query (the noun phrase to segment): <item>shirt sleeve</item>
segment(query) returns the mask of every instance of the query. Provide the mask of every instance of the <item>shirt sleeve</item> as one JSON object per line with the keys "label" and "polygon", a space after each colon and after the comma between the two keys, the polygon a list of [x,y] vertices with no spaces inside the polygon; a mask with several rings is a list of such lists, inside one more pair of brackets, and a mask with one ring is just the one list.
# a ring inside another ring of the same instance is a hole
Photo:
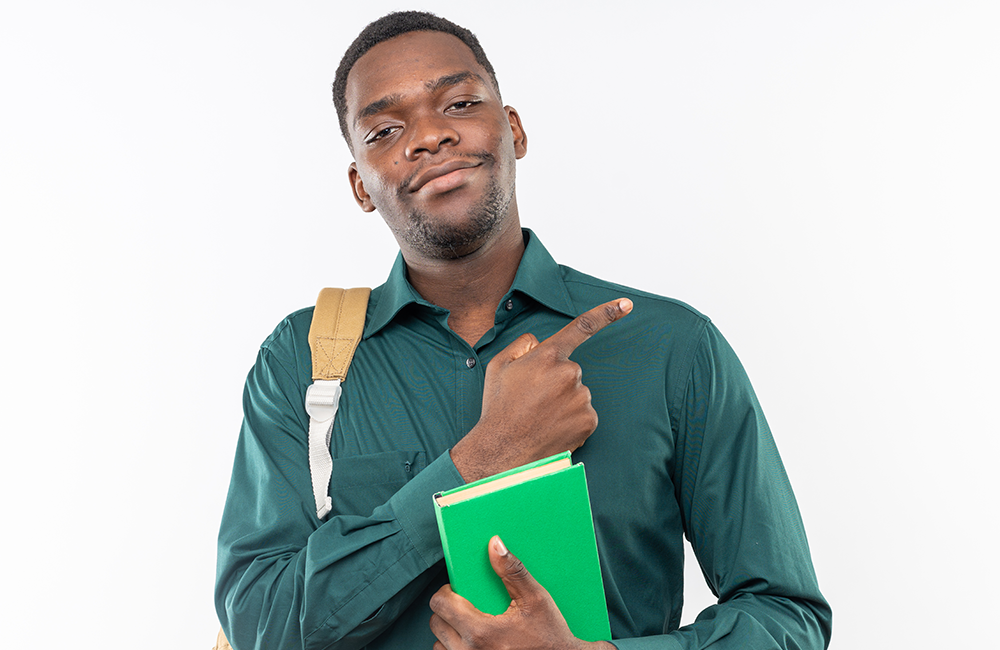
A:
{"label": "shirt sleeve", "polygon": [[770,431],[747,376],[736,355],[717,329],[709,323],[700,340],[683,394],[677,396],[677,459],[675,480],[686,533],[711,590],[718,596],[718,603],[701,612],[694,623],[665,635],[613,641],[620,650],[698,650],[825,649],[829,644],[833,615],[818,587],[799,510]]}
{"label": "shirt sleeve", "polygon": [[285,648],[360,648],[392,624],[431,581],[437,569],[429,569],[443,557],[430,495],[463,483],[447,452],[431,462],[367,517],[330,514],[325,522],[316,518],[308,462],[307,439],[308,422],[293,364],[264,347],[247,380],[244,396],[244,418],[219,537],[215,606],[228,638],[237,650]]}

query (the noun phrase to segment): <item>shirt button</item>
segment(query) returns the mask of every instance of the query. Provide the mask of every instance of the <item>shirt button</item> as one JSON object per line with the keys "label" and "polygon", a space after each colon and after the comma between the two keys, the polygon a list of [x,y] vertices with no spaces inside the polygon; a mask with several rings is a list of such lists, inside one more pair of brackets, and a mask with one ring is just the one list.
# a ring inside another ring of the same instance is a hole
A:
{"label": "shirt button", "polygon": [[514,304],[512,300],[508,299],[505,304],[504,306],[505,310],[510,311],[513,309]]}
{"label": "shirt button", "polygon": [[466,360],[466,363],[467,367],[471,369],[475,367],[476,363],[476,359],[472,357],[471,357]]}

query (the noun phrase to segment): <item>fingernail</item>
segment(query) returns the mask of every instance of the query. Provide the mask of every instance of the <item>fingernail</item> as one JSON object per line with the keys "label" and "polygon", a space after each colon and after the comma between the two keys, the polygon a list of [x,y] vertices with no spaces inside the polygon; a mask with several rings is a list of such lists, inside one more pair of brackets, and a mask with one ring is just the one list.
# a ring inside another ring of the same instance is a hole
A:
{"label": "fingernail", "polygon": [[627,299],[623,299],[618,303],[619,308],[623,313],[627,314],[633,309],[633,304],[631,300]]}
{"label": "fingernail", "polygon": [[494,536],[493,540],[494,548],[499,556],[503,557],[508,555],[508,551],[499,536]]}

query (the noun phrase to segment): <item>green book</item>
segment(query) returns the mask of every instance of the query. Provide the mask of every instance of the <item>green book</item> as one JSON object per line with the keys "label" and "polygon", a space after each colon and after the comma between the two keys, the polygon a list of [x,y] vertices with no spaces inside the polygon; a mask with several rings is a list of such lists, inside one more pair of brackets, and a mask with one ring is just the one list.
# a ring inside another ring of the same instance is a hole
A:
{"label": "green book", "polygon": [[611,635],[584,466],[580,463],[573,465],[568,451],[434,496],[436,515],[452,589],[484,612],[497,615],[507,611],[511,597],[489,562],[488,545],[493,535],[499,535],[509,550],[522,561],[530,573],[551,595],[574,635],[586,641],[611,640]]}

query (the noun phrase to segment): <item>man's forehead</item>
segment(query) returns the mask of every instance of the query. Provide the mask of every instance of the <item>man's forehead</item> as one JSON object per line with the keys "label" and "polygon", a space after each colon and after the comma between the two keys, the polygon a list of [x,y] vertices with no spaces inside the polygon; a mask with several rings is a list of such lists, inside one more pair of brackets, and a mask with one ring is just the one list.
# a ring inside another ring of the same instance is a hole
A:
{"label": "man's forehead", "polygon": [[487,85],[485,69],[479,64],[470,48],[457,37],[443,32],[429,31],[418,31],[402,34],[375,45],[356,62],[348,76],[346,88],[346,99],[349,112],[353,113],[366,100],[371,100],[373,96],[397,91],[401,83],[422,83],[430,89],[441,78],[473,75]]}

